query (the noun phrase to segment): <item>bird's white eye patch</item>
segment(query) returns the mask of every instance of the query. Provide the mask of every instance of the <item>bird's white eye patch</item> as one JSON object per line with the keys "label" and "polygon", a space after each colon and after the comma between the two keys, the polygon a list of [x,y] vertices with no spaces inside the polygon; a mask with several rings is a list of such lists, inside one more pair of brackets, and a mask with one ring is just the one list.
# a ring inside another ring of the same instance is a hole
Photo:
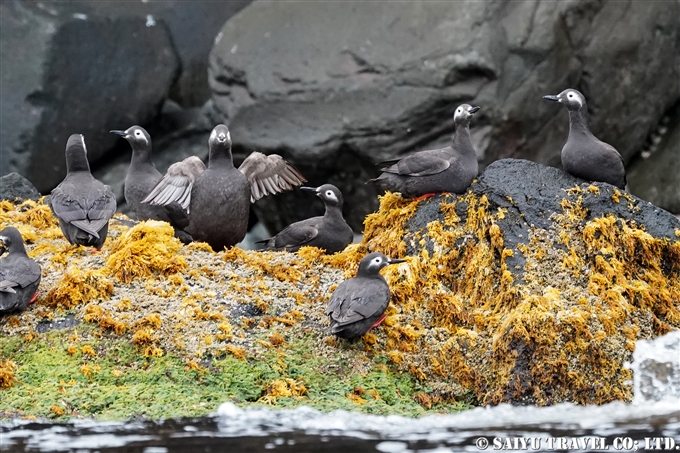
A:
{"label": "bird's white eye patch", "polygon": [[141,131],[140,130],[136,130],[135,132],[135,136],[140,137],[144,136],[143,135]]}
{"label": "bird's white eye patch", "polygon": [[81,140],[84,152],[87,154],[87,149],[85,144],[84,137],[83,135],[80,135]]}
{"label": "bird's white eye patch", "polygon": [[581,107],[583,104],[580,96],[573,92],[569,92],[568,95],[567,95],[570,100],[572,100],[576,101]]}
{"label": "bird's white eye patch", "polygon": [[373,267],[380,266],[382,262],[382,259],[379,257],[377,257],[373,259],[371,263],[371,267]]}
{"label": "bird's white eye patch", "polygon": [[333,191],[329,190],[328,189],[325,193],[326,198],[330,200],[337,201],[338,201],[338,199]]}
{"label": "bird's white eye patch", "polygon": [[228,130],[227,135],[227,140],[231,140],[230,132]]}

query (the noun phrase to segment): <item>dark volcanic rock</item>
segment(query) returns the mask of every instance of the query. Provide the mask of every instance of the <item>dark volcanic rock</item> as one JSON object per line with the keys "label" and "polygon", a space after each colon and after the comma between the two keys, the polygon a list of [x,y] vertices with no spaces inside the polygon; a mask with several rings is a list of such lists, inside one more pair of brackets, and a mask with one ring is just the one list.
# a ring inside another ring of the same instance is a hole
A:
{"label": "dark volcanic rock", "polygon": [[[655,238],[676,239],[675,230],[680,228],[680,220],[668,212],[648,202],[631,195],[627,195],[610,184],[599,182],[590,183],[570,175],[558,169],[523,160],[503,159],[488,166],[477,182],[471,186],[471,190],[479,195],[485,194],[489,200],[492,211],[496,207],[505,207],[515,219],[508,222],[508,227],[514,223],[546,229],[554,225],[549,216],[563,211],[561,203],[565,200],[575,204],[580,197],[582,206],[587,212],[585,221],[611,214],[622,219],[633,221],[642,226]],[[580,186],[581,192],[568,191],[575,186]],[[597,187],[599,191],[588,190],[590,186]],[[508,231],[502,224],[501,230]],[[615,201],[617,191],[619,202]]]}
{"label": "dark volcanic rock", "polygon": [[40,194],[34,186],[28,180],[17,173],[10,173],[10,174],[0,177],[0,200],[7,200],[11,201],[20,200],[31,199],[36,201],[40,198]]}
{"label": "dark volcanic rock", "polygon": [[[615,186],[600,182],[590,183],[574,177],[559,169],[524,160],[512,159],[503,159],[490,164],[469,190],[479,196],[485,195],[489,202],[487,212],[497,212],[500,207],[507,210],[503,219],[498,219],[497,223],[503,235],[505,248],[516,249],[519,243],[529,244],[529,228],[534,227],[546,230],[557,228],[551,215],[563,213],[562,204],[566,202],[572,205],[580,204],[586,213],[583,223],[611,214],[621,219],[634,222],[655,238],[677,240],[676,231],[680,231],[680,220],[670,213],[650,203],[620,191]],[[419,205],[413,217],[408,220],[405,228],[411,235],[426,229],[428,223],[434,220],[444,220],[440,205],[444,195],[437,195]],[[525,259],[522,253],[517,252],[507,258],[509,269],[517,275],[522,275]],[[463,223],[467,217],[467,207],[462,203],[455,210]],[[406,252],[411,255],[418,255],[418,247],[409,247]]]}
{"label": "dark volcanic rock", "polygon": [[[39,9],[53,15],[68,16],[75,14],[104,18],[137,17],[151,23],[162,21],[167,25],[176,51],[180,61],[180,73],[172,87],[170,97],[185,107],[201,106],[211,97],[206,75],[208,63],[208,56],[216,37],[225,21],[251,2],[251,0],[210,1],[198,1],[192,2],[177,0],[120,2],[116,0],[101,0],[86,2],[75,0],[46,0],[40,2]],[[21,0],[21,3],[29,7],[33,0]]]}
{"label": "dark volcanic rock", "polygon": [[[214,122],[228,122],[236,147],[282,153],[297,165],[311,167],[305,175],[313,182],[326,183],[324,170],[317,174],[313,166],[332,161],[341,150],[351,150],[362,163],[342,167],[359,175],[371,170],[363,165],[447,142],[453,130],[452,114],[459,103],[468,102],[483,106],[472,128],[479,156],[486,163],[505,157],[521,157],[559,167],[560,150],[567,137],[568,121],[565,110],[540,98],[573,86],[585,94],[592,117],[591,129],[599,138],[614,145],[628,161],[642,146],[646,136],[656,127],[664,112],[680,98],[680,2],[630,3],[587,1],[546,2],[529,0],[516,2],[364,3],[323,2],[301,3],[255,1],[225,24],[211,53],[209,75],[213,96],[210,106]],[[367,200],[356,195],[347,197],[349,206],[360,206]],[[312,215],[304,204],[295,207],[300,216]],[[365,181],[351,180],[346,185],[356,187]],[[374,192],[372,187],[365,191],[369,199]],[[362,214],[374,208],[362,206]],[[290,223],[298,218],[288,218],[282,223]]]}
{"label": "dark volcanic rock", "polygon": [[[43,4],[34,2],[1,2],[2,88],[0,134],[0,167],[3,173],[17,171],[32,181],[40,192],[47,192],[63,179],[65,172],[64,150],[67,139],[72,133],[82,133],[86,139],[89,161],[94,165],[116,142],[116,137],[108,133],[113,124],[145,124],[157,114],[177,74],[178,61],[166,27],[162,23],[134,17],[102,18],[80,13],[67,15],[52,11]],[[10,49],[21,49],[18,57],[11,57]]]}

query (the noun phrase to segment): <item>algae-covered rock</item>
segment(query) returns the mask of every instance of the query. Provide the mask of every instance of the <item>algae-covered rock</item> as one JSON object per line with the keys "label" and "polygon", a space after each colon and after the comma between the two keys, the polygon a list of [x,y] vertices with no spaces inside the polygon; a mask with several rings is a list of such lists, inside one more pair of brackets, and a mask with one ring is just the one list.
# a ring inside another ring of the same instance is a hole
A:
{"label": "algae-covered rock", "polygon": [[[203,242],[182,246],[163,222],[131,222],[119,214],[112,220],[109,240],[96,255],[66,243],[49,208],[41,202],[0,203],[0,226],[15,225],[26,239],[28,254],[42,265],[41,296],[21,314],[0,318],[1,419],[11,413],[30,416],[127,418],[133,416],[163,417],[205,415],[227,400],[239,405],[260,404],[279,408],[306,405],[325,410],[346,409],[373,413],[418,415],[459,410],[472,404],[519,403],[550,404],[558,402],[597,403],[632,399],[631,371],[625,368],[638,339],[651,339],[680,326],[680,220],[607,184],[582,182],[557,170],[524,161],[505,160],[491,165],[466,193],[458,196],[443,194],[419,202],[390,193],[380,199],[380,209],[366,219],[364,241],[329,257],[316,248],[302,248],[298,253],[245,251],[237,248],[215,252]],[[370,250],[408,261],[382,270],[393,294],[384,323],[353,344],[330,336],[325,310],[331,293],[342,280],[355,275],[359,261]],[[72,317],[70,327],[47,331],[42,326]]]}
{"label": "algae-covered rock", "polygon": [[680,221],[667,212],[604,183],[586,183],[555,169],[526,161],[507,159],[491,164],[465,195],[439,195],[423,201],[405,200],[391,193],[382,198],[380,211],[367,219],[366,238],[368,249],[412,256],[409,272],[398,275],[388,269],[396,312],[387,325],[398,326],[408,322],[416,332],[407,338],[387,328],[386,350],[431,384],[455,392],[456,384],[473,391],[480,403],[511,402],[545,404],[569,401],[585,404],[631,399],[630,372],[622,365],[629,360],[637,338],[648,339],[680,327]]}

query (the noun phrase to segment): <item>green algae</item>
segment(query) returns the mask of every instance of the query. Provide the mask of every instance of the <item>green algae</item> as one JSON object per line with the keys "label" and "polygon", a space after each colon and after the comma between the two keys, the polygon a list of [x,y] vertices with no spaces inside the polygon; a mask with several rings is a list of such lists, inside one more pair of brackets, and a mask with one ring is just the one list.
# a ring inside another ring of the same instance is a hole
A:
{"label": "green algae", "polygon": [[[39,334],[27,342],[24,338],[0,337],[0,356],[16,358],[18,380],[12,387],[2,390],[2,403],[0,419],[15,417],[66,419],[73,417],[92,417],[100,419],[123,419],[140,416],[152,418],[206,415],[216,410],[220,403],[229,401],[239,405],[259,405],[274,408],[289,408],[304,405],[323,410],[345,409],[377,414],[399,414],[416,416],[428,413],[414,395],[427,390],[406,373],[397,371],[384,364],[385,358],[377,355],[375,366],[364,374],[353,372],[340,359],[334,360],[314,355],[310,347],[311,337],[290,343],[285,355],[276,350],[267,351],[264,360],[239,359],[231,355],[203,358],[195,369],[177,356],[145,357],[128,341],[114,335],[100,336],[92,325],[84,324],[74,328]],[[305,396],[267,396],[267,385],[279,379],[293,379],[303,383],[306,390]],[[432,408],[436,411],[450,412],[467,408],[464,404],[440,404]]]}

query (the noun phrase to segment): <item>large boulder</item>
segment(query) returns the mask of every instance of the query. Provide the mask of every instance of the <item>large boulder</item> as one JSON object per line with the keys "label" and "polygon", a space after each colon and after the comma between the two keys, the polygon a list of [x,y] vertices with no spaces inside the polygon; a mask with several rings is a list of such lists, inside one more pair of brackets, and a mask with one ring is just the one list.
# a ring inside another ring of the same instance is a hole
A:
{"label": "large boulder", "polygon": [[4,176],[0,177],[0,200],[16,201],[30,199],[36,201],[40,198],[40,194],[34,186],[27,179],[16,173],[11,173]]}
{"label": "large boulder", "polygon": [[505,159],[492,163],[464,195],[440,195],[421,201],[404,199],[389,192],[381,201],[380,210],[367,218],[365,235],[358,256],[368,251],[381,251],[393,257],[410,256],[408,270],[389,267],[383,272],[390,283],[394,303],[385,322],[392,327],[385,340],[379,339],[380,349],[432,387],[455,392],[456,383],[473,392],[481,403],[551,404],[563,401],[590,404],[632,398],[631,373],[627,366],[638,338],[649,339],[680,328],[680,221],[670,213],[605,183],[591,183],[571,177],[562,171],[524,160]]}
{"label": "large boulder", "polygon": [[65,172],[64,150],[67,139],[73,133],[85,134],[90,162],[94,165],[116,142],[116,137],[107,132],[121,124],[144,124],[156,116],[178,72],[178,60],[166,26],[152,18],[124,17],[110,18],[91,16],[85,13],[67,13],[51,9],[49,3],[15,2],[1,2],[2,88],[0,134],[0,168],[3,174],[15,171],[30,179],[41,192],[49,191],[64,178]]}
{"label": "large boulder", "polygon": [[[226,20],[251,2],[251,0],[233,0],[226,2],[190,2],[178,0],[120,2],[108,0],[88,2],[73,0],[48,0],[40,2],[42,9],[56,15],[84,14],[90,16],[113,18],[124,17],[137,17],[152,23],[161,20],[167,25],[172,41],[180,62],[180,72],[171,89],[170,97],[185,107],[201,106],[209,99],[210,93],[207,77],[208,56],[216,37]],[[30,0],[21,0],[22,4],[36,3]]]}
{"label": "large boulder", "polygon": [[[370,2],[348,5],[342,2],[299,3],[255,1],[226,23],[210,56],[209,78],[213,94],[209,108],[214,122],[228,122],[236,148],[282,153],[294,161],[314,184],[322,184],[339,173],[350,174],[343,189],[349,193],[348,204],[363,215],[373,209],[374,187],[357,189],[374,170],[371,163],[447,142],[453,130],[452,114],[458,103],[467,102],[483,106],[472,128],[480,159],[485,165],[501,157],[521,157],[559,167],[559,150],[566,139],[568,123],[566,110],[541,99],[542,94],[556,94],[568,87],[578,88],[587,96],[594,134],[618,148],[627,161],[637,153],[666,110],[680,98],[680,2],[628,3],[590,1],[549,3],[529,1],[491,3],[487,2],[393,3]],[[300,203],[283,215],[283,222],[314,214],[308,203]]]}

